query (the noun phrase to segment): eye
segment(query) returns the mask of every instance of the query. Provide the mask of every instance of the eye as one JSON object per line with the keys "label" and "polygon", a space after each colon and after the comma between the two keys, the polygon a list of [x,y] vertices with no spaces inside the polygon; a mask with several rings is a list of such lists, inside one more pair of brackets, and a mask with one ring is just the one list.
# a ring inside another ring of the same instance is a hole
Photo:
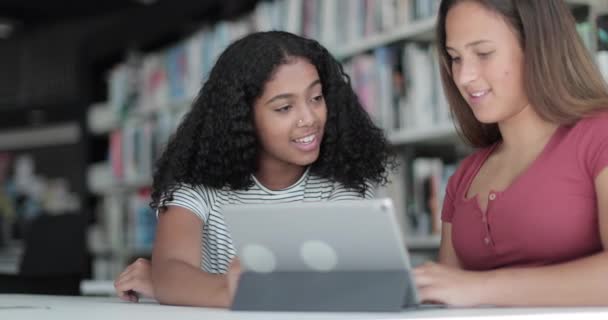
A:
{"label": "eye", "polygon": [[316,103],[323,101],[324,98],[323,95],[318,95],[312,98],[313,103],[314,102],[318,102]]}
{"label": "eye", "polygon": [[451,63],[455,64],[459,64],[461,62],[461,58],[459,57],[457,57],[449,56],[449,59]]}
{"label": "eye", "polygon": [[488,52],[481,52],[477,53],[478,57],[483,58],[481,59],[487,58],[492,55],[491,54],[495,51],[492,51]]}
{"label": "eye", "polygon": [[284,113],[290,110],[293,107],[290,105],[285,105],[287,106],[283,106],[279,108],[275,109],[275,111],[280,113]]}

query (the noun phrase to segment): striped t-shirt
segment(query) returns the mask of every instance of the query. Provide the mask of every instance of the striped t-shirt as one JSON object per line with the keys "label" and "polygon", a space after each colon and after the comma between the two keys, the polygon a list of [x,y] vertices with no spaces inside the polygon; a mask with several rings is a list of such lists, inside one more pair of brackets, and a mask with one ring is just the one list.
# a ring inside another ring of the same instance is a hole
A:
{"label": "striped t-shirt", "polygon": [[215,189],[204,186],[189,186],[183,185],[173,193],[173,201],[167,201],[167,205],[179,206],[188,209],[198,216],[203,221],[202,240],[202,254],[201,269],[207,272],[217,274],[226,272],[236,252],[230,235],[226,228],[222,212],[223,206],[229,204],[249,204],[328,201],[354,199],[373,198],[373,188],[369,185],[364,197],[355,190],[347,189],[341,184],[337,182],[332,182],[327,179],[311,175],[307,169],[300,179],[290,187],[280,190],[270,190],[263,185],[253,176],[254,185],[248,190]]}

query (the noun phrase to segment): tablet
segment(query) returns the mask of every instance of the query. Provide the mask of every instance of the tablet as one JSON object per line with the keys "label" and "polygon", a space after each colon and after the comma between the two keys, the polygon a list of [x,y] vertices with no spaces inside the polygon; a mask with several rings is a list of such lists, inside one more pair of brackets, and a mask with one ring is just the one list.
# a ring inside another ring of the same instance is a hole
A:
{"label": "tablet", "polygon": [[403,233],[400,228],[390,199],[348,200],[332,202],[294,202],[278,204],[258,204],[232,205],[224,207],[223,214],[243,269],[242,274],[232,308],[239,310],[340,311],[395,311],[418,303],[415,287],[411,281],[409,257],[405,245]]}

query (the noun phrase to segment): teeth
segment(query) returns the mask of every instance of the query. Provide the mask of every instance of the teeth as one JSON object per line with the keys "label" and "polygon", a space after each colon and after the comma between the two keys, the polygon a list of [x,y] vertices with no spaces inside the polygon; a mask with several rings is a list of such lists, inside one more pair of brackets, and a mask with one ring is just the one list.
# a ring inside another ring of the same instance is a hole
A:
{"label": "teeth", "polygon": [[294,140],[298,143],[303,143],[305,144],[310,143],[314,140],[315,136],[314,134],[312,135],[311,135],[298,139]]}
{"label": "teeth", "polygon": [[481,91],[472,93],[470,94],[474,97],[479,97],[484,95],[487,91]]}

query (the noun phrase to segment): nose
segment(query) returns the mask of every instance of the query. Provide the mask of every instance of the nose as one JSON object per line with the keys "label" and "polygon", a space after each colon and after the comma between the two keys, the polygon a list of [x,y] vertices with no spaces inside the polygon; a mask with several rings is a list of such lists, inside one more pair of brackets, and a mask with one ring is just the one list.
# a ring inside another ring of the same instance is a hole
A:
{"label": "nose", "polygon": [[306,104],[304,104],[299,114],[299,119],[297,120],[301,120],[300,126],[311,126],[315,123],[317,119],[316,115],[313,110],[312,111],[313,106]]}
{"label": "nose", "polygon": [[479,74],[478,66],[475,62],[468,60],[462,59],[459,65],[455,68],[454,73],[455,79],[460,86],[465,86],[477,79]]}

